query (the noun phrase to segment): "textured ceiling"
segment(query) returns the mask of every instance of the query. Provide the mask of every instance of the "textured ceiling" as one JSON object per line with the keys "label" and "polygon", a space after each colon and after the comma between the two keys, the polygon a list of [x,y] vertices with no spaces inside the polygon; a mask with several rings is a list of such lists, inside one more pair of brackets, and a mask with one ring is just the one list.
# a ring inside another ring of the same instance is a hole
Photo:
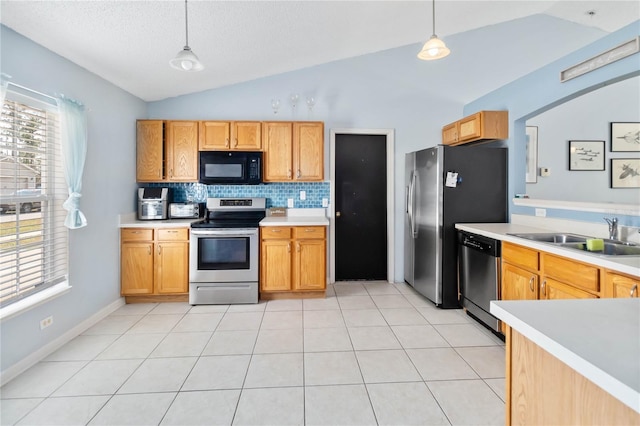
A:
{"label": "textured ceiling", "polygon": [[[0,5],[0,21],[8,27],[148,102],[229,85],[333,61],[425,41],[432,33],[430,1],[213,1],[189,0],[189,44],[206,68],[199,73],[187,73],[172,69],[168,63],[184,45],[184,1],[55,1],[1,0]],[[436,33],[442,38],[474,29],[536,14],[545,14],[609,32],[615,31],[640,17],[640,3],[636,0],[606,1],[440,0],[436,2]],[[593,16],[587,14],[591,10],[597,13]]]}

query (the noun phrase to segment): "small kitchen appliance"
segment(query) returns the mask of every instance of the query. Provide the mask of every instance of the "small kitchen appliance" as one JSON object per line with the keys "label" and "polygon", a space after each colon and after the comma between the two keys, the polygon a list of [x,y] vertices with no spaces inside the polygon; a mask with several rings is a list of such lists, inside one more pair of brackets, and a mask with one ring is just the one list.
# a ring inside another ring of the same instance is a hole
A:
{"label": "small kitchen appliance", "polygon": [[168,207],[168,200],[169,188],[154,187],[152,188],[138,188],[138,203],[137,216],[139,220],[160,220],[167,219]]}
{"label": "small kitchen appliance", "polygon": [[199,154],[199,183],[210,185],[223,184],[239,184],[244,185],[248,184],[253,185],[262,183],[262,164],[263,152],[234,151],[201,151]]}
{"label": "small kitchen appliance", "polygon": [[170,219],[185,218],[183,219],[196,218],[202,217],[200,213],[205,208],[199,203],[186,202],[188,203],[169,203],[169,212],[168,214]]}
{"label": "small kitchen appliance", "polygon": [[189,270],[189,301],[190,305],[209,304],[242,304],[258,302],[259,260],[259,222],[266,216],[266,198],[208,198],[206,204],[206,212],[204,220],[191,223]]}

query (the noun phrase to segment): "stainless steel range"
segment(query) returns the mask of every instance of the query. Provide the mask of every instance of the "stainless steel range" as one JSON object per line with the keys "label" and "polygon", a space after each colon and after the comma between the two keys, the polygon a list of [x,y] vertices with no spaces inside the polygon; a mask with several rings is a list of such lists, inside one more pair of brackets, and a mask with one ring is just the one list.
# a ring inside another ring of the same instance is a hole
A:
{"label": "stainless steel range", "polygon": [[266,216],[266,198],[208,198],[206,205],[206,219],[191,224],[190,251],[190,276],[189,301],[190,305],[205,304],[237,304],[258,302],[259,258],[259,222]]}

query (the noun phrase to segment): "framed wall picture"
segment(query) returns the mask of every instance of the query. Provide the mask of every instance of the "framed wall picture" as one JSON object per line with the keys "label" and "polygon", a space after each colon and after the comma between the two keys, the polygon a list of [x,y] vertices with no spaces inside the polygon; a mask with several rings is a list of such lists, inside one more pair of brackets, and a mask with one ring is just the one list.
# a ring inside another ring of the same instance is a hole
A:
{"label": "framed wall picture", "polygon": [[611,152],[636,152],[640,151],[640,122],[611,122]]}
{"label": "framed wall picture", "polygon": [[611,160],[611,188],[640,188],[640,158],[617,158]]}
{"label": "framed wall picture", "polygon": [[569,170],[576,171],[600,171],[605,169],[605,141],[595,141],[573,140],[569,142]]}
{"label": "framed wall picture", "polygon": [[537,183],[538,145],[538,126],[526,126],[526,183]]}

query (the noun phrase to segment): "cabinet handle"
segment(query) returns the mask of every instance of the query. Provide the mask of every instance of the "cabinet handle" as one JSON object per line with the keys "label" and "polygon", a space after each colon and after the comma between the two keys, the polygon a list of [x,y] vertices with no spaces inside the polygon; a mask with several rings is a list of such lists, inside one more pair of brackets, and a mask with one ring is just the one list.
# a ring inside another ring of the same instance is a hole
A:
{"label": "cabinet handle", "polygon": [[292,177],[292,171],[293,170],[289,169],[288,170],[287,178],[291,179]]}
{"label": "cabinet handle", "polygon": [[297,178],[301,178],[301,172],[298,168],[297,173]]}
{"label": "cabinet handle", "polygon": [[271,232],[275,233],[279,233],[283,231],[280,229],[271,229]]}
{"label": "cabinet handle", "polygon": [[151,255],[152,254],[151,250],[151,246],[149,244],[148,249],[148,254]]}
{"label": "cabinet handle", "polygon": [[546,296],[546,288],[545,290],[546,284],[546,280],[543,280],[541,287],[542,294],[545,296]]}
{"label": "cabinet handle", "polygon": [[315,229],[311,228],[307,228],[306,227],[305,232],[315,232]]}
{"label": "cabinet handle", "polygon": [[634,297],[634,294],[637,294],[638,286],[638,284],[635,284],[631,289],[630,293],[630,297]]}
{"label": "cabinet handle", "polygon": [[292,252],[291,251],[291,243],[288,243],[287,248],[288,253]]}
{"label": "cabinet handle", "polygon": [[301,251],[301,247],[299,241],[297,244],[296,251],[299,252]]}
{"label": "cabinet handle", "polygon": [[168,230],[165,232],[172,233],[176,233],[179,231],[175,230]]}
{"label": "cabinet handle", "polygon": [[132,234],[139,234],[142,232],[138,231],[131,231]]}
{"label": "cabinet handle", "polygon": [[530,279],[529,284],[530,289],[533,293],[534,289],[533,284],[535,279],[536,278],[532,276]]}
{"label": "cabinet handle", "polygon": [[234,147],[237,147],[238,145],[238,140],[239,139],[235,138],[235,142]]}
{"label": "cabinet handle", "polygon": [[158,170],[158,177],[161,177],[161,170]]}
{"label": "cabinet handle", "polygon": [[225,147],[228,147],[229,145],[229,140],[227,137],[225,140]]}
{"label": "cabinet handle", "polygon": [[158,245],[158,255],[161,255],[161,250],[162,246],[160,245]]}

